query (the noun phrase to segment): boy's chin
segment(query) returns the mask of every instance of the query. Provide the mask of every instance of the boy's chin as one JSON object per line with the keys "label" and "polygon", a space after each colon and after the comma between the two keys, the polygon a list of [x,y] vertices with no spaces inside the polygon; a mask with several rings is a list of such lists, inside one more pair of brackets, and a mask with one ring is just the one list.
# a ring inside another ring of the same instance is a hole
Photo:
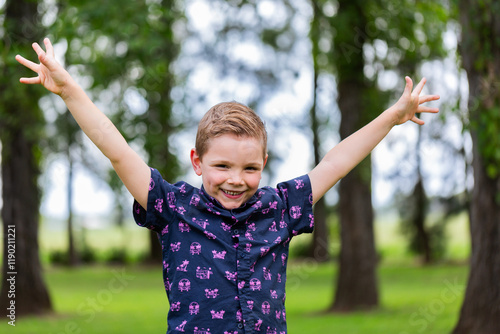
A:
{"label": "boy's chin", "polygon": [[249,199],[243,198],[242,198],[238,200],[232,200],[224,197],[219,200],[219,202],[225,209],[230,210],[237,209],[246,203],[245,202]]}
{"label": "boy's chin", "polygon": [[230,210],[236,209],[240,207],[244,203],[233,203],[221,202],[221,204],[225,209]]}

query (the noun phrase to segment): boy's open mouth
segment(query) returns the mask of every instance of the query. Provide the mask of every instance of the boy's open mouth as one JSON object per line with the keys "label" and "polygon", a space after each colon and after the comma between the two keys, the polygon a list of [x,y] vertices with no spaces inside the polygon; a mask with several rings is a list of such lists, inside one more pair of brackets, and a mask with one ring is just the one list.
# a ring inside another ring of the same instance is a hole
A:
{"label": "boy's open mouth", "polygon": [[244,193],[244,191],[237,192],[235,191],[230,191],[222,189],[221,189],[223,193],[227,194],[225,195],[234,196],[238,196]]}

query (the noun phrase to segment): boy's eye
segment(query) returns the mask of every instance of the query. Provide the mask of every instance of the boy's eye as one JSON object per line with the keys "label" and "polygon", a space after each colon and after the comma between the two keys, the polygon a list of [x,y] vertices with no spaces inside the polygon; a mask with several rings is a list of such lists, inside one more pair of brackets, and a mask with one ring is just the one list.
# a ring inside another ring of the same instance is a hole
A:
{"label": "boy's eye", "polygon": [[214,166],[217,168],[225,169],[229,167],[228,166],[223,164],[219,164]]}
{"label": "boy's eye", "polygon": [[256,167],[247,167],[246,170],[252,171],[256,171],[259,169]]}

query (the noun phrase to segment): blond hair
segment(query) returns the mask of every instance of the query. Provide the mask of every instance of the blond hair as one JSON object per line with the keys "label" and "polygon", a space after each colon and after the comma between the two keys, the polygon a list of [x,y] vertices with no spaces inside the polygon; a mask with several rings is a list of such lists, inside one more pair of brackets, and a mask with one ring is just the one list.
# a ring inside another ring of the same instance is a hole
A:
{"label": "blond hair", "polygon": [[267,134],[264,123],[256,113],[250,108],[240,103],[234,101],[232,102],[222,102],[212,107],[203,117],[199,122],[195,145],[196,152],[200,158],[207,152],[211,139],[226,134],[233,134],[239,137],[248,137],[257,139],[262,143],[263,151],[263,158],[267,153]]}

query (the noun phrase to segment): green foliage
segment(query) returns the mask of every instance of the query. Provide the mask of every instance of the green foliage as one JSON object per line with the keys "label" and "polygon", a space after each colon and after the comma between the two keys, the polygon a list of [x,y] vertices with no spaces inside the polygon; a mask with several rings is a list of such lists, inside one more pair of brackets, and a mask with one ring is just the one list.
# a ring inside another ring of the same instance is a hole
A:
{"label": "green foliage", "polygon": [[[442,34],[446,29],[448,17],[448,12],[443,3],[439,1],[414,1],[410,0],[400,1],[387,0],[385,1],[374,1],[364,2],[358,5],[363,8],[365,20],[363,25],[355,25],[356,18],[352,17],[355,13],[345,13],[343,20],[337,21],[336,17],[332,18],[337,34],[337,38],[344,50],[362,52],[363,47],[370,46],[374,48],[373,54],[368,55],[365,59],[366,65],[371,65],[380,70],[396,70],[402,74],[413,75],[415,67],[425,60],[444,56],[442,40]],[[371,79],[376,79],[377,69],[369,77]],[[354,34],[344,34],[346,30],[355,30]],[[341,56],[349,60],[345,54]]]}
{"label": "green foliage", "polygon": [[[90,1],[68,0],[60,2],[59,18],[51,29],[56,41],[62,42],[66,41],[68,48],[65,57],[70,69],[89,79],[91,86],[89,91],[96,103],[105,102],[104,110],[132,145],[136,142],[143,148],[147,163],[159,170],[166,179],[173,180],[182,172],[169,144],[169,137],[179,130],[181,123],[173,118],[172,108],[173,104],[170,93],[176,82],[170,66],[175,60],[179,51],[179,43],[173,29],[175,25],[183,20],[183,16],[178,6],[178,1],[169,0],[148,2],[142,1],[129,2],[125,5],[119,1],[94,2]],[[147,106],[147,110],[140,110],[126,102],[126,97],[133,93]],[[117,191],[122,191],[119,183],[111,181]],[[141,129],[151,129],[146,132]]]}
{"label": "green foliage", "polygon": [[[99,250],[95,248],[92,248],[87,245],[80,250],[78,258],[80,264],[90,265],[98,263],[104,263],[112,265],[119,265],[130,264],[140,262],[141,255],[133,257],[129,253],[124,247],[115,247],[105,250]],[[69,264],[68,251],[61,249],[53,249],[48,252],[48,260],[51,265],[62,266],[66,266]]]}
{"label": "green foliage", "polygon": [[25,138],[28,142],[33,143],[33,155],[37,163],[41,163],[42,156],[38,146],[44,138],[43,131],[45,121],[42,113],[38,105],[38,100],[46,93],[41,87],[23,85],[19,83],[20,76],[31,76],[33,72],[25,71],[21,71],[19,65],[15,59],[15,54],[26,54],[32,52],[31,43],[25,43],[26,41],[18,36],[14,30],[8,30],[9,26],[10,20],[6,19],[6,30],[2,40],[0,38],[0,48],[1,52],[0,67],[2,74],[0,77],[0,89],[2,93],[0,107],[0,140],[3,144],[2,155],[7,160],[10,154],[15,154],[15,152],[11,152],[11,141],[15,139],[19,135]]}
{"label": "green foliage", "polygon": [[90,247],[88,245],[84,245],[80,251],[79,253],[79,257],[80,261],[84,264],[93,264],[97,262],[98,260],[97,250]]}
{"label": "green foliage", "polygon": [[114,248],[110,250],[109,249],[106,260],[108,264],[115,264],[113,265],[119,264],[124,265],[122,264],[127,264],[127,262],[129,262],[126,249],[122,248]]}
{"label": "green foliage", "polygon": [[480,110],[470,111],[478,115],[479,120],[476,122],[472,122],[473,129],[476,131],[479,141],[480,151],[483,157],[487,174],[492,179],[497,179],[500,175],[500,100],[499,96],[498,102],[493,106],[489,108],[483,105]]}
{"label": "green foliage", "polygon": [[[427,236],[429,239],[431,261],[442,260],[446,253],[447,237],[445,233],[446,225],[445,219],[431,223],[427,222],[425,228]],[[410,253],[414,255],[421,256],[425,255],[418,237],[413,221],[403,216],[401,223],[401,233],[407,238],[408,242],[407,248]]]}
{"label": "green foliage", "polygon": [[[78,253],[78,261],[79,263],[88,265],[97,263],[99,259],[97,250],[87,246],[84,246]],[[54,249],[49,251],[48,258],[50,264],[55,265],[68,266],[69,262],[69,255],[67,250],[59,249]]]}
{"label": "green foliage", "polygon": [[499,29],[497,24],[500,2],[492,0],[484,0],[467,7],[469,17],[480,18],[468,20],[467,23],[463,23],[462,42],[462,62],[469,75],[469,101],[470,125],[471,129],[478,138],[478,149],[483,158],[487,174],[492,180],[498,179],[500,175],[500,139],[500,84],[498,80],[498,54],[500,47]]}
{"label": "green foliage", "polygon": [[54,250],[49,253],[49,262],[54,265],[68,265],[69,261],[68,256],[68,252],[63,250],[57,249],[58,250]]}
{"label": "green foliage", "polygon": [[[376,116],[394,93],[393,91],[381,91],[377,82],[380,74],[385,71],[395,71],[402,76],[406,75],[415,76],[416,67],[423,61],[444,56],[445,52],[442,42],[442,34],[446,29],[449,12],[443,2],[430,0],[420,1],[407,0],[403,1],[389,0],[365,1],[312,1],[314,15],[311,25],[310,37],[312,44],[312,53],[315,67],[319,73],[328,72],[336,74],[337,82],[348,81],[362,83],[365,87],[362,95],[364,110],[360,111],[359,126],[365,124]],[[400,85],[395,85],[396,94],[400,94]]]}

